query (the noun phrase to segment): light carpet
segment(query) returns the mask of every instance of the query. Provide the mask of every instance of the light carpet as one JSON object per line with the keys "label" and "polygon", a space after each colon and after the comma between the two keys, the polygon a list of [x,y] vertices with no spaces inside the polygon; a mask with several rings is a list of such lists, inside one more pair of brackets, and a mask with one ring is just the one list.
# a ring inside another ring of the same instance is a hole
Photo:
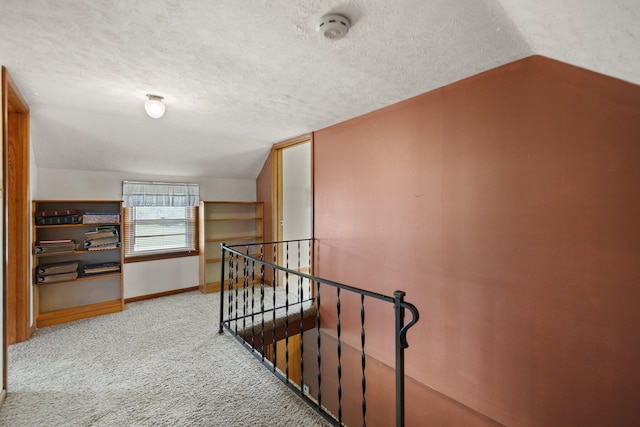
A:
{"label": "light carpet", "polygon": [[301,400],[228,334],[218,335],[218,310],[219,294],[188,293],[128,304],[122,312],[40,329],[31,340],[11,346],[9,350],[8,396],[0,411],[0,426],[306,426],[326,426],[331,425]]}

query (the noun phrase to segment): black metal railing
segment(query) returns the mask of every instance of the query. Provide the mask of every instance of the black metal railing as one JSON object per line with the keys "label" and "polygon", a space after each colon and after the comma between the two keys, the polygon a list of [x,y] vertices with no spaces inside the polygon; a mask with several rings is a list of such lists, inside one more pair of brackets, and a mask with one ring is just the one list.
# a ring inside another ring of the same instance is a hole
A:
{"label": "black metal railing", "polygon": [[[287,241],[227,246],[223,243],[220,250],[222,255],[219,332],[228,331],[234,336],[259,360],[312,407],[334,425],[343,425],[345,421],[343,410],[343,350],[345,346],[341,316],[348,316],[352,310],[343,312],[343,302],[353,304],[355,296],[359,302],[359,347],[358,351],[361,401],[359,418],[366,427],[367,408],[366,351],[365,302],[373,300],[387,303],[394,322],[395,368],[395,414],[396,426],[404,426],[404,351],[408,346],[406,332],[418,321],[419,313],[415,306],[403,300],[406,293],[396,290],[393,296],[383,295],[311,275],[309,271],[312,263],[315,239],[303,239]],[[323,377],[331,370],[337,374],[336,391],[329,393],[323,385]],[[309,362],[315,360],[315,365],[306,368],[316,372],[315,378],[306,377],[310,381],[315,381],[315,393],[307,389],[305,376],[305,358]],[[305,354],[305,344],[317,345],[315,358]],[[329,349],[322,339],[335,341],[335,353],[322,355]],[[293,366],[299,373],[290,372],[292,354],[299,358]],[[284,342],[284,368],[278,350]],[[405,324],[405,310],[411,312],[411,320]],[[298,334],[300,338],[291,350],[290,343]],[[353,318],[349,316],[349,327],[353,328]],[[305,334],[309,340],[305,343]]]}

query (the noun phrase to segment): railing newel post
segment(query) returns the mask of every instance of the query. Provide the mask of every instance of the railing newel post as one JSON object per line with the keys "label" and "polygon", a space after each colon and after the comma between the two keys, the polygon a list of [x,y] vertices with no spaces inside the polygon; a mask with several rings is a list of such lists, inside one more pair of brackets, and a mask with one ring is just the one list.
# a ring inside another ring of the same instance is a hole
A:
{"label": "railing newel post", "polygon": [[322,378],[321,369],[322,365],[321,352],[321,320],[320,307],[321,301],[320,286],[320,282],[316,281],[317,290],[316,295],[316,307],[317,341],[317,365],[318,369],[317,372],[318,394],[318,400],[317,407],[319,410],[322,406]]}
{"label": "railing newel post", "polygon": [[401,344],[401,331],[404,325],[404,308],[402,304],[404,301],[405,292],[398,290],[394,292],[395,329],[395,341],[396,363],[396,427],[404,427],[404,348]]}
{"label": "railing newel post", "polygon": [[[225,254],[226,250],[225,243],[221,243],[221,264],[220,297],[220,306],[219,329],[218,333],[221,334],[223,333],[224,309],[224,294],[225,272]],[[202,285],[206,286],[206,283]]]}
{"label": "railing newel post", "polygon": [[364,300],[365,296],[361,293],[361,308],[360,312],[361,322],[361,359],[362,377],[361,381],[362,391],[362,415],[363,419],[362,426],[366,427],[366,377],[365,373],[366,365],[365,340],[366,342],[365,325],[365,309]]}
{"label": "railing newel post", "polygon": [[336,321],[337,343],[337,373],[338,385],[337,389],[338,403],[338,419],[339,425],[342,425],[342,381],[341,383],[342,375],[342,366],[341,357],[342,353],[341,332],[341,322],[340,318],[341,314],[341,305],[340,294],[341,288],[337,286],[336,307]]}

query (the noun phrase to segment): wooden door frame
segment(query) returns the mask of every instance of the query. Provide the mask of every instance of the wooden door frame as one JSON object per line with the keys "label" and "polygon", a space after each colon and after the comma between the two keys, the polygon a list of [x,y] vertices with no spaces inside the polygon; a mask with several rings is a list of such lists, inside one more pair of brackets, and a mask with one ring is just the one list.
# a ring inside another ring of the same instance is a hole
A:
{"label": "wooden door frame", "polygon": [[[27,340],[33,333],[31,321],[31,297],[30,268],[31,246],[30,232],[31,228],[29,212],[30,200],[29,180],[30,176],[30,112],[29,107],[6,68],[2,66],[3,97],[2,101],[3,127],[3,159],[5,188],[3,205],[4,213],[4,246],[6,253],[6,261],[4,278],[5,338],[6,345]],[[6,358],[4,375],[6,380]]]}
{"label": "wooden door frame", "polygon": [[[310,143],[311,159],[311,179],[312,207],[311,212],[312,216],[311,221],[311,237],[313,237],[313,146],[313,133],[308,133],[277,143],[272,146],[272,193],[273,197],[272,210],[272,233],[275,241],[279,241],[283,240],[282,223],[283,199],[283,184],[282,180],[283,172],[283,165],[282,154],[284,149],[306,143]],[[276,256],[279,258],[281,251]],[[313,264],[310,271],[313,272]],[[282,261],[278,258],[277,262]]]}

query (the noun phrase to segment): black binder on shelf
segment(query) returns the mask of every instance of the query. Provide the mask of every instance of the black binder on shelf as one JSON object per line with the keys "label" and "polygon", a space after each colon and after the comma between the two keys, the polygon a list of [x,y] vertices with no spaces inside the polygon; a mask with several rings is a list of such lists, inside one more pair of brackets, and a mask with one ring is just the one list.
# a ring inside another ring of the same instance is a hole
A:
{"label": "black binder on shelf", "polygon": [[79,215],[66,215],[64,216],[48,216],[35,218],[36,225],[50,225],[71,224],[80,224],[81,220]]}
{"label": "black binder on shelf", "polygon": [[43,264],[37,267],[37,274],[41,276],[76,272],[79,264],[78,261],[71,261],[69,262],[59,263]]}
{"label": "black binder on shelf", "polygon": [[67,253],[71,253],[75,251],[76,247],[75,241],[74,243],[54,244],[37,245],[35,248],[35,252],[37,255],[41,254],[45,254],[60,253],[58,254]]}

